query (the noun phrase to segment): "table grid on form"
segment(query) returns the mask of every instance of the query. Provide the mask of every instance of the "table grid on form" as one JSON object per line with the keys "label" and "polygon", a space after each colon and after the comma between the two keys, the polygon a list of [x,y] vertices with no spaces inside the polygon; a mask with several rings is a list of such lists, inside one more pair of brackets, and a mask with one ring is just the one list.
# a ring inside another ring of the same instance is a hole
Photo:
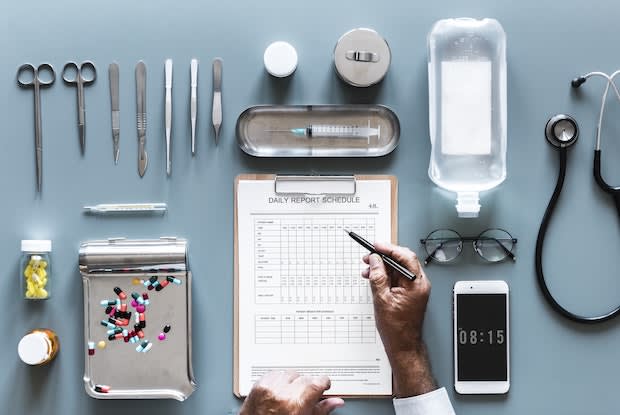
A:
{"label": "table grid on form", "polygon": [[372,314],[342,314],[320,313],[300,313],[298,314],[262,314],[256,316],[255,327],[255,344],[352,344],[369,343],[373,344],[377,342],[374,315]]}
{"label": "table grid on form", "polygon": [[284,219],[265,217],[254,217],[255,286],[255,303],[260,304],[372,304],[372,299],[370,289],[367,281],[361,278],[360,273],[366,266],[361,259],[368,252],[349,237],[343,229],[349,229],[372,241],[375,237],[375,218],[370,215],[348,215],[335,218],[322,218],[318,215],[310,216],[300,216]]}

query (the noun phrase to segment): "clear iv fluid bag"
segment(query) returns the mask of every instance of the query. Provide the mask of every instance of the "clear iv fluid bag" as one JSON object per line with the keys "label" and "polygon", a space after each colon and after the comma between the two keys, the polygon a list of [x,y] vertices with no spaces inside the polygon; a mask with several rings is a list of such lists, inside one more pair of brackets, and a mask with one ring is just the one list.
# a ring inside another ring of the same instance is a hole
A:
{"label": "clear iv fluid bag", "polygon": [[430,140],[432,148],[429,166],[429,177],[439,187],[457,193],[457,211],[460,217],[477,217],[480,209],[479,192],[494,188],[506,179],[507,120],[506,111],[506,36],[499,22],[493,19],[478,20],[466,18],[440,20],[435,23],[428,37],[429,117]]}

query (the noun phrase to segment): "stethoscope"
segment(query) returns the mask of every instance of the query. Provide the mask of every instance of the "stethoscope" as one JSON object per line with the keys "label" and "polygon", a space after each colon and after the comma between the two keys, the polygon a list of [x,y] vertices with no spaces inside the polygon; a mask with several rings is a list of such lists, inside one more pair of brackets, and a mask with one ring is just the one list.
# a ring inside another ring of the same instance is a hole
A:
{"label": "stethoscope", "polygon": [[[546,299],[555,310],[565,317],[575,322],[591,324],[603,322],[620,315],[620,306],[605,314],[597,316],[583,316],[572,313],[557,302],[549,290],[543,273],[542,258],[543,247],[547,229],[562,190],[566,173],[568,148],[575,144],[579,136],[579,128],[577,123],[570,115],[558,114],[548,121],[545,128],[545,137],[550,144],[559,150],[560,163],[557,183],[542,220],[537,239],[535,257],[535,264],[538,282],[541,290]],[[572,80],[571,84],[573,88],[578,88],[591,77],[604,77],[607,82],[602,98],[597,129],[594,154],[593,173],[597,185],[614,199],[620,220],[620,186],[616,187],[609,185],[603,178],[601,174],[601,129],[605,106],[610,86],[614,91],[620,103],[620,92],[613,79],[620,74],[620,69],[610,75],[600,72],[592,72]]]}

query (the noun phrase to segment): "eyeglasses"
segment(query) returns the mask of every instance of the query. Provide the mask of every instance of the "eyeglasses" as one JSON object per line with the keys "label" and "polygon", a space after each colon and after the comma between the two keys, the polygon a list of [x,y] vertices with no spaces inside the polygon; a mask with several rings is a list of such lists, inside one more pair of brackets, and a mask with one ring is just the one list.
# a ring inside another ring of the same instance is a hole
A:
{"label": "eyeglasses", "polygon": [[425,266],[432,260],[439,263],[446,263],[455,260],[461,253],[463,249],[463,242],[471,240],[473,249],[480,257],[489,262],[499,262],[507,258],[511,258],[514,262],[516,258],[512,251],[518,239],[512,237],[507,231],[497,228],[485,230],[476,237],[463,237],[454,230],[446,229],[439,229],[432,232],[424,239],[419,240],[423,244],[428,255],[424,262]]}

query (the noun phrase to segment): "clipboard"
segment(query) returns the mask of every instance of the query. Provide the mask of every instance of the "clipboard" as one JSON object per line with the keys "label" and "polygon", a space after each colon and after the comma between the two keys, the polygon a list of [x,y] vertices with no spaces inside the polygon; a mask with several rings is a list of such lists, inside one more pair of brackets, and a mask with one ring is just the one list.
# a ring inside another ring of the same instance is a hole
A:
{"label": "clipboard", "polygon": [[[398,218],[398,182],[396,177],[392,175],[364,175],[342,176],[301,176],[266,174],[240,174],[235,178],[234,187],[234,335],[233,391],[235,396],[241,398],[245,396],[240,393],[240,376],[239,357],[240,353],[239,314],[239,279],[240,275],[239,258],[239,205],[238,190],[240,181],[273,181],[273,195],[354,195],[359,182],[366,181],[381,180],[390,182],[390,225],[391,243],[397,244]],[[338,395],[344,397],[382,398],[393,396],[391,394],[381,395]]]}

